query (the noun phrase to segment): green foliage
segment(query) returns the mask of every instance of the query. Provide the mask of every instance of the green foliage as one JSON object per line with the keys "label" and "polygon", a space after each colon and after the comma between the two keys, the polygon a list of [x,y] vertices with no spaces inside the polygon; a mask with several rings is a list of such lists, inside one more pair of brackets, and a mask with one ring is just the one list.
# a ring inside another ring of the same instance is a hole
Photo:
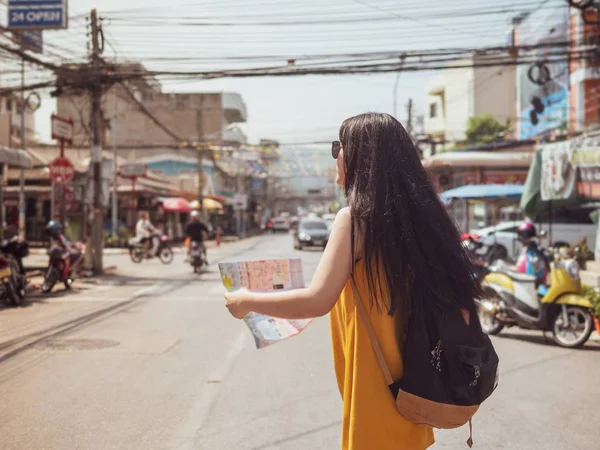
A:
{"label": "green foliage", "polygon": [[594,314],[600,318],[600,292],[599,290],[587,285],[582,285],[582,290],[581,294],[591,302],[594,308]]}
{"label": "green foliage", "polygon": [[506,132],[510,127],[509,123],[504,125],[499,122],[490,114],[482,114],[484,115],[475,116],[468,119],[467,126],[465,143],[469,145],[484,145],[498,139],[503,139]]}

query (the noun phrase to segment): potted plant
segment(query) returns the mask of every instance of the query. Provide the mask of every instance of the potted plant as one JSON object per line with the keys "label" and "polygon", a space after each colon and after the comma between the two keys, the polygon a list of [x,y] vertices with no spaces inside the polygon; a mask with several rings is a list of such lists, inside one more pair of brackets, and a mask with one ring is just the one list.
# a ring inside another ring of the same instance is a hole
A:
{"label": "potted plant", "polygon": [[582,295],[588,299],[589,299],[592,304],[594,308],[594,321],[596,332],[600,335],[600,292],[598,288],[594,288],[590,286],[584,285],[582,288]]}

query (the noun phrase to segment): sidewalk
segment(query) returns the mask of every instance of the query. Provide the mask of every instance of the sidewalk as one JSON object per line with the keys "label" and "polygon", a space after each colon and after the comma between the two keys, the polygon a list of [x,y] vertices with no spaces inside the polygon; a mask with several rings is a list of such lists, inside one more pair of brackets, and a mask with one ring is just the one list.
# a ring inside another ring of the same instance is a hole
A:
{"label": "sidewalk", "polygon": [[[43,278],[39,275],[32,278],[24,307],[16,308],[0,305],[0,363],[42,340],[101,318],[125,308],[134,301],[147,295],[161,283],[160,279],[172,277],[187,280],[186,275],[190,270],[188,265],[183,265],[181,256],[174,265],[133,265],[126,256],[122,264],[116,260],[117,266],[105,267],[105,274],[101,276],[76,280],[71,291],[67,291],[60,285],[52,294],[42,294],[39,289]],[[261,241],[259,236],[225,243],[217,249],[214,243],[209,247],[214,249],[210,254],[211,272],[216,272],[215,264],[250,250]]]}
{"label": "sidewalk", "polygon": [[[103,254],[107,255],[111,255],[128,254],[130,249],[127,248],[104,248]],[[37,247],[35,248],[30,248],[30,255],[46,255],[48,250],[47,247]],[[245,240],[250,238],[240,239],[233,237],[228,236],[222,239],[221,245],[225,245],[233,242],[237,242],[241,240]],[[173,245],[172,248],[175,253],[181,253],[185,251],[185,247],[180,244],[176,245]],[[205,243],[208,248],[217,248],[216,241],[214,240],[210,240]]]}

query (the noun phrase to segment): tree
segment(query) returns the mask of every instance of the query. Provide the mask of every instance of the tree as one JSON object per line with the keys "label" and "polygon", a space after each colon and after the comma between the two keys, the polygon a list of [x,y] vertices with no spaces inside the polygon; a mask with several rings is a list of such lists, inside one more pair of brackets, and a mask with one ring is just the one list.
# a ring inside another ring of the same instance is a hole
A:
{"label": "tree", "polygon": [[465,143],[471,145],[478,145],[487,144],[499,138],[503,138],[504,134],[510,126],[508,125],[503,125],[499,122],[490,114],[482,114],[484,115],[475,116],[468,119],[467,126]]}

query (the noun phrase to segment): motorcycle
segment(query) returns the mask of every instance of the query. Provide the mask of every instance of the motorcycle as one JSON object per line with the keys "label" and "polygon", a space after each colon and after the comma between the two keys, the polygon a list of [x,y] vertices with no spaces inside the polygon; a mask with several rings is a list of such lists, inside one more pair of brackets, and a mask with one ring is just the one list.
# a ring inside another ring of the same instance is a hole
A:
{"label": "motorcycle", "polygon": [[579,278],[580,268],[575,259],[554,254],[550,267],[550,286],[540,285],[536,276],[513,271],[502,264],[490,267],[491,271],[483,279],[482,285],[485,299],[477,301],[480,320],[483,331],[490,335],[498,334],[506,327],[517,326],[521,328],[551,332],[555,343],[563,347],[572,348],[581,347],[589,338],[593,330],[592,303],[581,295],[581,282]]}
{"label": "motorcycle", "polygon": [[[174,258],[174,254],[167,235],[160,236],[156,233],[152,238],[159,237],[157,248],[152,249],[152,253],[149,258],[157,256],[163,264],[170,264]],[[146,251],[144,247],[144,244],[140,238],[133,238],[129,240],[129,252],[132,262],[140,264],[146,255]]]}
{"label": "motorcycle", "polygon": [[[42,292],[47,293],[51,292],[57,282],[62,282],[67,290],[71,289],[73,282],[77,275],[83,260],[86,248],[84,244],[78,242],[73,244],[73,251],[66,250],[59,246],[54,246],[48,251],[49,259],[49,263],[44,275],[44,280],[42,286]],[[68,272],[66,269],[67,262],[69,263],[68,268]]]}
{"label": "motorcycle", "polygon": [[29,245],[27,241],[19,240],[17,236],[0,242],[0,279],[2,282],[2,296],[6,298],[15,306],[19,306],[23,304],[25,296],[26,279],[22,259],[29,255]]}
{"label": "motorcycle", "polygon": [[205,251],[200,243],[193,240],[190,244],[189,259],[190,263],[193,267],[194,273],[199,273],[202,267],[207,264],[206,258]]}

